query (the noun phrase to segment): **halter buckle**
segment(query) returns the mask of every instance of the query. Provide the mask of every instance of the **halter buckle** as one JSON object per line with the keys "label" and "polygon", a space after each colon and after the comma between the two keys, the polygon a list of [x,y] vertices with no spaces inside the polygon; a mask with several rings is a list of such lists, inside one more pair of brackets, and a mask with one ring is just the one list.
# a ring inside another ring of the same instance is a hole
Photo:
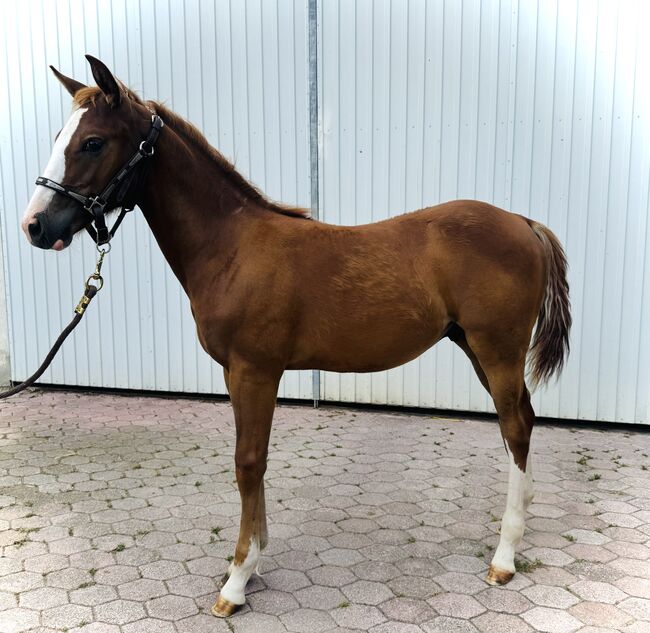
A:
{"label": "halter buckle", "polygon": [[88,202],[84,205],[84,209],[93,215],[93,217],[97,214],[92,210],[97,207],[102,213],[107,203],[102,199],[100,195],[97,196],[89,198]]}
{"label": "halter buckle", "polygon": [[154,155],[154,147],[150,145],[150,151],[146,152],[146,146],[147,148],[148,144],[146,140],[144,140],[140,143],[139,147],[139,151],[143,157],[150,157]]}

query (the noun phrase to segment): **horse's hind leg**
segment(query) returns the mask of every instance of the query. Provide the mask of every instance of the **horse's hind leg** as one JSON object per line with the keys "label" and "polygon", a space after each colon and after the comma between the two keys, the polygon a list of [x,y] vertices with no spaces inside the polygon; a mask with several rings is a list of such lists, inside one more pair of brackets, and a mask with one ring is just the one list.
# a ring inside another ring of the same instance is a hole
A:
{"label": "horse's hind leg", "polygon": [[499,418],[501,431],[507,447],[509,459],[509,475],[506,507],[502,520],[499,543],[491,563],[487,578],[489,584],[506,584],[515,573],[514,557],[516,548],[523,536],[525,525],[524,519],[526,510],[532,499],[532,474],[529,454],[530,438],[534,424],[534,414],[530,401],[529,393],[524,383],[525,347],[507,354],[501,346],[487,345],[468,337],[471,348],[476,350],[487,379]]}
{"label": "horse's hind leg", "polygon": [[467,356],[471,362],[477,376],[481,383],[488,393],[491,392],[487,377],[476,355],[469,345],[464,330],[459,326],[455,324],[448,330],[447,337],[456,344]]}

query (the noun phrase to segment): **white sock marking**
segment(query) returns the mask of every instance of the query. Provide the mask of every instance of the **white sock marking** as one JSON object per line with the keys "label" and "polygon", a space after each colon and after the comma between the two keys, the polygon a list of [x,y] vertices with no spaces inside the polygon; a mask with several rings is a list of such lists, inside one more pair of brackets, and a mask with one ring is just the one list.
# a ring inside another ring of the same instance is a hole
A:
{"label": "white sock marking", "polygon": [[243,605],[245,602],[245,587],[252,574],[256,569],[258,565],[260,556],[260,551],[256,540],[252,538],[249,546],[249,550],[245,560],[241,565],[236,566],[232,562],[229,569],[230,576],[220,592],[221,597],[236,605]]}
{"label": "white sock marking", "polygon": [[506,508],[502,519],[499,543],[491,564],[497,569],[511,572],[515,572],[514,560],[515,550],[523,535],[525,526],[524,520],[526,508],[532,498],[532,468],[530,468],[530,450],[529,452],[526,473],[522,472],[516,464],[511,453],[509,451],[509,476]]}
{"label": "white sock marking", "polygon": [[[82,116],[88,108],[74,108],[72,114],[61,131],[54,145],[47,165],[42,175],[47,178],[60,183],[65,177],[65,151],[80,122]],[[30,200],[22,220],[22,228],[31,244],[28,228],[35,214],[46,210],[55,193],[52,189],[41,186],[37,186]]]}

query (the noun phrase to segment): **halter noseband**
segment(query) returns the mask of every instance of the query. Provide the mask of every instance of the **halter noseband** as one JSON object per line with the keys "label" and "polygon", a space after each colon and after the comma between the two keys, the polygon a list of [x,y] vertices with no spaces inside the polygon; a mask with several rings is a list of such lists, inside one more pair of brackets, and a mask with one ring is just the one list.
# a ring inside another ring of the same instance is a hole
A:
{"label": "halter noseband", "polygon": [[[127,213],[132,210],[135,205],[135,200],[124,201],[128,192],[136,170],[142,160],[152,157],[154,153],[154,146],[164,125],[163,121],[158,115],[152,114],[151,127],[146,139],[141,142],[137,151],[108,183],[101,193],[95,196],[85,196],[64,185],[50,179],[41,176],[36,179],[36,184],[47,187],[59,193],[67,196],[82,204],[83,208],[93,217],[94,228],[89,225],[86,229],[98,246],[109,243]],[[122,206],[121,211],[110,231],[106,225],[104,212]],[[111,199],[115,193],[115,200]]]}

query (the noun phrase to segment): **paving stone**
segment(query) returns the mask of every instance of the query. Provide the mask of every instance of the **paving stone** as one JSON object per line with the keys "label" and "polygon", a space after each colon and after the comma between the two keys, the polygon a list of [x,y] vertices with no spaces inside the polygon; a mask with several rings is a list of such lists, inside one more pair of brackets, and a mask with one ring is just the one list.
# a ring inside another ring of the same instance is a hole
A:
{"label": "paving stone", "polygon": [[311,586],[299,590],[293,593],[302,608],[323,609],[328,610],[333,609],[345,601],[345,596],[337,588],[327,587]]}
{"label": "paving stone", "polygon": [[530,601],[537,605],[542,606],[566,609],[580,601],[579,598],[565,589],[559,587],[539,584],[528,587],[522,590],[522,594],[526,596]]}
{"label": "paving stone", "polygon": [[569,586],[569,589],[583,599],[588,601],[599,602],[614,604],[622,600],[627,596],[624,592],[612,585],[607,583],[582,580]]}
{"label": "paving stone", "polygon": [[588,625],[601,626],[607,626],[618,629],[624,625],[630,623],[631,618],[627,613],[616,606],[612,605],[593,602],[582,602],[575,605],[569,609],[569,613]]}
{"label": "paving stone", "polygon": [[546,548],[532,548],[525,551],[525,554],[528,559],[533,561],[539,559],[542,563],[546,565],[563,567],[573,562],[575,559],[561,550]]}
{"label": "paving stone", "polygon": [[609,550],[598,545],[591,545],[576,543],[564,548],[564,553],[571,556],[575,559],[592,561],[597,562],[608,562],[614,560],[617,556]]}
{"label": "paving stone", "polygon": [[253,611],[272,615],[279,615],[297,610],[299,606],[299,600],[290,593],[269,589],[265,591],[260,591],[249,596],[248,603]]}
{"label": "paving stone", "polygon": [[625,577],[615,581],[615,585],[628,595],[630,596],[650,599],[650,580],[642,578],[630,577]]}
{"label": "paving stone", "polygon": [[446,616],[438,616],[432,620],[423,624],[422,627],[426,633],[478,633],[478,629],[471,622]]}
{"label": "paving stone", "polygon": [[311,633],[321,633],[335,626],[334,620],[329,614],[319,610],[299,608],[280,616],[281,622],[285,625],[287,630],[296,633],[303,633],[307,631]]}
{"label": "paving stone", "polygon": [[41,617],[42,624],[53,628],[66,629],[79,626],[79,622],[90,622],[93,618],[92,610],[88,607],[79,605],[67,604],[50,608],[43,611]]}
{"label": "paving stone", "polygon": [[640,620],[650,621],[650,599],[639,598],[635,597],[636,598],[629,598],[623,601],[618,606],[627,613]]}
{"label": "paving stone", "polygon": [[365,562],[357,564],[351,569],[356,576],[361,579],[376,581],[387,581],[399,575],[398,569],[392,564],[379,561],[365,561]]}
{"label": "paving stone", "polygon": [[95,612],[97,619],[103,622],[121,625],[139,620],[146,615],[143,606],[139,603],[134,601],[119,599],[99,605],[95,607]]}
{"label": "paving stone", "polygon": [[445,570],[466,573],[478,573],[487,570],[488,566],[483,559],[478,558],[475,556],[464,556],[455,554],[440,559],[438,562]]}
{"label": "paving stone", "polygon": [[[364,560],[363,554],[351,549],[332,548],[318,554],[320,561],[310,562],[309,566],[302,565],[298,568],[295,563],[289,563],[295,565],[290,568],[306,570],[314,567],[321,562],[326,565],[337,566],[349,566]],[[296,559],[295,555],[286,554],[283,560],[287,561],[287,558]],[[282,558],[279,562],[282,564]]]}
{"label": "paving stone", "polygon": [[70,601],[75,604],[79,604],[89,606],[94,606],[108,602],[117,599],[118,595],[115,588],[105,585],[100,585],[94,584],[91,586],[83,587],[74,591],[70,592]]}
{"label": "paving stone", "polygon": [[[305,552],[295,551],[279,554],[275,559],[279,566],[288,569],[300,571],[306,571],[314,568],[320,565],[321,561],[313,554]],[[321,553],[322,556],[335,550],[328,550],[330,551]],[[351,555],[357,553],[351,552]]]}
{"label": "paving stone", "polygon": [[[0,477],[10,494],[0,495],[0,536],[6,540],[0,559],[0,633],[59,633],[65,627],[72,633],[232,633],[287,633],[432,633],[526,633],[534,631],[581,633],[647,633],[650,629],[650,472],[640,470],[639,445],[646,437],[633,432],[607,434],[561,424],[536,430],[536,494],[518,556],[544,563],[532,572],[517,574],[506,588],[486,585],[484,578],[500,525],[507,488],[507,460],[493,422],[434,419],[417,416],[281,406],[277,408],[266,488],[271,541],[259,564],[264,576],[253,575],[247,587],[247,604],[229,621],[214,618],[209,612],[238,535],[239,498],[234,480],[232,410],[229,403],[36,391],[3,404],[0,427],[12,443],[0,445]],[[576,474],[576,446],[590,454],[589,465],[603,475],[597,485]],[[615,469],[614,455],[630,466]],[[21,546],[12,544],[27,534],[28,540]]]}
{"label": "paving stone", "polygon": [[371,581],[358,581],[341,588],[341,590],[349,600],[355,603],[370,605],[377,605],[393,597],[393,593],[385,584]]}
{"label": "paving stone", "polygon": [[69,602],[67,593],[63,589],[50,587],[46,587],[23,592],[19,596],[19,604],[21,607],[33,609],[38,611],[66,604]]}
{"label": "paving stone", "polygon": [[116,625],[97,622],[89,623],[82,626],[76,627],[69,629],[70,633],[121,633],[120,628]]}
{"label": "paving stone", "polygon": [[121,584],[118,588],[119,595],[122,599],[143,602],[166,594],[167,590],[164,584],[160,581],[148,579],[139,579],[127,583]]}
{"label": "paving stone", "polygon": [[50,572],[62,569],[68,566],[71,562],[67,556],[54,554],[43,554],[43,555],[27,558],[24,565],[26,571],[42,573],[46,574]]}
{"label": "paving stone", "polygon": [[150,600],[146,604],[146,608],[149,615],[155,618],[172,621],[193,615],[199,611],[194,601],[189,598],[178,596],[166,595],[166,596]]}
{"label": "paving stone", "polygon": [[586,626],[582,628],[576,633],[620,633],[620,630],[616,630],[612,628],[608,627],[592,626]]}
{"label": "paving stone", "polygon": [[236,629],[237,633],[283,633],[287,630],[278,617],[270,615],[253,613],[249,612],[241,615],[237,617]]}
{"label": "paving stone", "polygon": [[523,619],[531,625],[534,629],[547,633],[571,633],[578,630],[582,626],[582,622],[566,612],[556,609],[544,607],[535,607],[522,615]]}
{"label": "paving stone", "polygon": [[474,619],[473,623],[481,633],[528,633],[534,630],[529,625],[517,616],[500,613],[488,612]]}
{"label": "paving stone", "polygon": [[418,625],[401,622],[395,622],[391,621],[376,626],[370,629],[370,633],[421,633],[422,629]]}
{"label": "paving stone", "polygon": [[342,606],[331,611],[330,614],[339,627],[347,627],[355,629],[367,630],[385,621],[386,619],[380,610],[373,606],[359,605],[350,605],[346,607]]}
{"label": "paving stone", "polygon": [[[196,598],[203,595],[214,593],[217,589],[217,584],[213,579],[202,576],[192,575],[183,575],[167,581],[167,587],[171,593],[181,596],[194,597]],[[252,581],[256,580],[253,577]]]}
{"label": "paving stone", "polygon": [[480,603],[492,611],[513,614],[518,614],[527,610],[533,606],[528,598],[519,591],[515,591],[498,587],[491,587],[475,596]]}
{"label": "paving stone", "polygon": [[2,591],[4,592],[0,592],[0,612],[16,607],[18,602],[17,596],[12,593]]}
{"label": "paving stone", "polygon": [[0,557],[0,577],[6,576],[20,571],[22,570],[23,566],[21,562],[17,560],[9,559]]}
{"label": "paving stone", "polygon": [[649,629],[646,622],[637,621],[633,623],[629,624],[622,629],[621,629],[620,633],[648,633]]}
{"label": "paving stone", "polygon": [[113,565],[98,570],[93,579],[98,583],[116,586],[138,579],[140,576],[138,569],[132,566]]}
{"label": "paving stone", "polygon": [[[275,589],[293,592],[310,585],[310,581],[306,574],[300,571],[281,569],[282,568],[269,572],[264,575],[264,580],[268,587]],[[307,574],[315,573],[324,568],[317,568],[314,570],[310,570]],[[317,584],[325,584],[322,581]],[[333,585],[338,587],[338,584]]]}
{"label": "paving stone", "polygon": [[527,575],[534,582],[541,585],[548,585],[565,587],[578,580],[578,577],[564,569],[555,567],[541,567],[536,569],[530,574]]}
{"label": "paving stone", "polygon": [[[314,584],[331,587],[341,587],[354,581],[356,577],[353,572],[346,568],[327,565],[322,566],[308,571],[307,575]],[[270,582],[269,576],[273,576],[273,582],[283,582],[287,580],[295,585],[299,580],[292,577],[288,579],[283,577],[285,574],[297,572],[284,572],[280,569],[265,576],[267,583]],[[307,582],[298,587],[294,587],[297,589],[301,588],[309,584],[309,580],[303,576]],[[292,590],[289,586],[287,590]]]}
{"label": "paving stone", "polygon": [[76,537],[67,537],[53,542],[49,544],[49,549],[50,553],[54,554],[69,555],[91,549],[91,543],[89,539]]}
{"label": "paving stone", "polygon": [[387,618],[391,621],[398,621],[414,623],[421,623],[434,617],[435,613],[426,601],[405,597],[395,597],[380,605],[379,607]]}
{"label": "paving stone", "polygon": [[[167,580],[176,577],[185,573],[185,568],[180,562],[165,560],[162,560],[143,565],[140,569],[143,577],[156,580]],[[203,559],[197,559],[187,564],[192,569],[192,564],[197,562]]]}
{"label": "paving stone", "polygon": [[38,625],[39,621],[39,617],[38,612],[22,608],[13,608],[3,612],[0,624],[0,631],[3,633],[22,633]]}
{"label": "paving stone", "polygon": [[206,613],[202,613],[179,620],[174,623],[149,618],[140,622],[147,622],[160,623],[158,629],[154,624],[148,632],[146,629],[142,632],[137,628],[137,623],[123,627],[123,633],[171,633],[178,631],[178,633],[231,633],[233,625],[230,620],[216,618],[210,614]]}
{"label": "paving stone", "polygon": [[472,575],[453,572],[448,572],[435,578],[436,582],[445,590],[449,592],[455,592],[460,594],[473,595],[485,589],[488,585],[483,581]]}
{"label": "paving stone", "polygon": [[635,560],[624,558],[620,558],[609,563],[610,568],[620,572],[624,575],[631,576],[636,576],[648,579],[650,579],[650,564],[644,560]]}

